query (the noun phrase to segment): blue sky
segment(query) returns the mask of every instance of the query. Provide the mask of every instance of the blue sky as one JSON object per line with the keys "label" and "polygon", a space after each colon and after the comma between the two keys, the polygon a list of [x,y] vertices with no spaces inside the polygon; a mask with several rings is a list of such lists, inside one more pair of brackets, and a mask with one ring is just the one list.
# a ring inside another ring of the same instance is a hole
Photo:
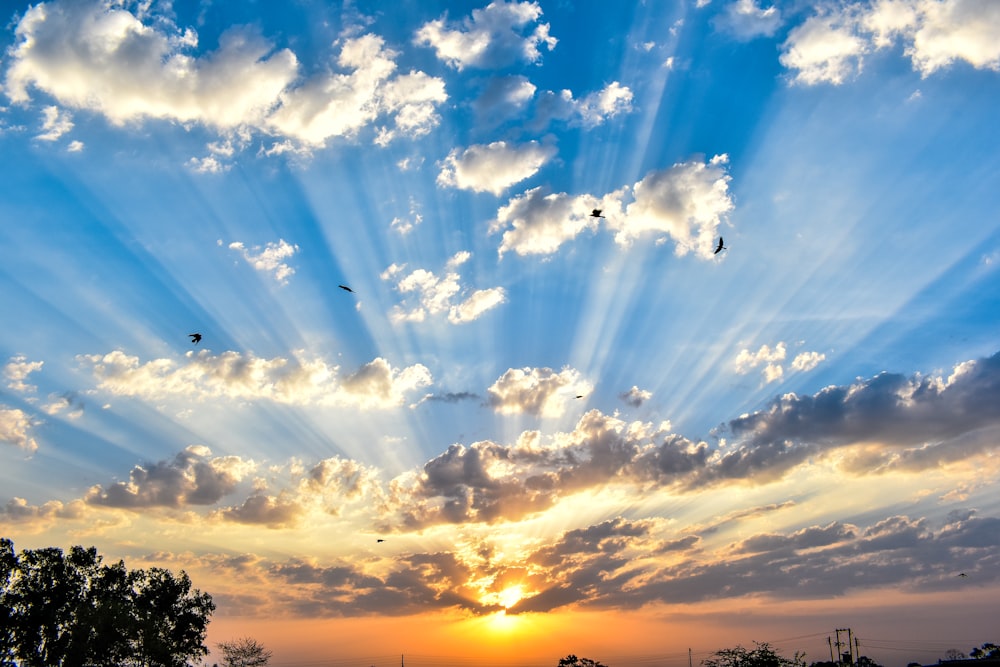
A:
{"label": "blue sky", "polygon": [[[783,637],[815,599],[855,609],[877,599],[882,617],[932,601],[956,620],[924,632],[947,642],[989,641],[977,604],[997,588],[997,452],[1000,430],[1000,194],[1000,6],[988,0],[880,0],[873,2],[671,1],[619,5],[591,2],[397,3],[7,2],[0,76],[0,362],[0,528],[20,548],[93,543],[110,557],[186,569],[220,600],[219,618],[261,618],[268,599],[289,619],[432,615],[534,617],[612,610],[622,614],[667,613],[679,604],[700,621],[764,600],[775,610],[772,626],[734,631],[734,642]],[[833,610],[802,625],[807,635],[852,622]],[[594,651],[628,652],[609,635]],[[255,584],[233,590],[234,570]],[[336,567],[350,583],[329,583]]]}

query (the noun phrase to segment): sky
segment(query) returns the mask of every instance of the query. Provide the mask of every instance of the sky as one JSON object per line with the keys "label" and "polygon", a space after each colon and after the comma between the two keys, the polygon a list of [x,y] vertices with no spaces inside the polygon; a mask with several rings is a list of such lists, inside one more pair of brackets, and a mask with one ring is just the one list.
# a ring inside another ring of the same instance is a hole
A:
{"label": "sky", "polygon": [[107,562],[184,571],[216,602],[208,643],[251,635],[274,651],[272,665],[469,665],[482,663],[552,666],[571,652],[617,667],[696,664],[718,649],[761,641],[810,661],[828,660],[833,630],[851,628],[858,652],[894,667],[997,641],[1000,556],[1000,4],[992,0],[672,0],[637,2],[321,2],[4,0],[0,73],[0,532],[17,548],[96,546]]}

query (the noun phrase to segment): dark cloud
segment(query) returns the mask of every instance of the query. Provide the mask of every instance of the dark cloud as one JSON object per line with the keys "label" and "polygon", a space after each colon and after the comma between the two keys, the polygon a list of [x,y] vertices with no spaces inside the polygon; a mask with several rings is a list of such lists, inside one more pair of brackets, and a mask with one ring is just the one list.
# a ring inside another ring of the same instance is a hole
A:
{"label": "dark cloud", "polygon": [[238,457],[209,458],[210,452],[205,447],[191,446],[179,453],[171,460],[135,466],[130,473],[128,482],[116,482],[105,487],[95,486],[86,494],[85,501],[94,505],[132,509],[151,507],[181,508],[190,505],[212,505],[234,490],[241,478],[244,464]]}
{"label": "dark cloud", "polygon": [[[957,367],[953,375],[946,379],[885,373],[849,386],[829,387],[811,396],[784,395],[775,399],[766,410],[743,416],[729,422],[729,429],[738,437],[746,437],[745,446],[752,450],[760,447],[791,448],[805,443],[825,447],[868,442],[876,442],[900,446],[916,446],[938,443],[973,433],[981,429],[1000,427],[1000,352],[990,357],[965,363]],[[928,456],[923,462],[930,466],[934,459]]]}
{"label": "dark cloud", "polygon": [[428,394],[423,399],[424,401],[428,401],[448,403],[456,403],[467,400],[479,400],[481,397],[478,393],[464,392],[449,392],[441,394]]}
{"label": "dark cloud", "polygon": [[[719,552],[691,551],[686,559],[660,562],[643,558],[678,545],[677,540],[658,541],[647,522],[631,522],[620,518],[581,530],[570,531],[553,544],[539,548],[526,562],[544,572],[545,582],[536,588],[537,594],[525,598],[511,611],[547,611],[570,604],[599,608],[637,608],[650,603],[682,603],[760,595],[815,598],[842,596],[853,590],[891,586],[914,591],[956,588],[956,555],[960,550],[962,571],[975,573],[978,586],[1000,581],[1000,576],[987,568],[1000,560],[1000,545],[995,538],[1000,519],[982,518],[953,519],[935,533],[926,520],[894,515],[863,529],[840,522],[779,533],[756,534]],[[693,547],[699,538],[690,535],[682,542],[684,550]]]}
{"label": "dark cloud", "polygon": [[272,528],[280,528],[293,526],[298,523],[304,511],[300,504],[282,495],[275,497],[258,492],[248,497],[242,505],[222,509],[219,513],[221,517],[227,520],[240,523],[265,525]]}

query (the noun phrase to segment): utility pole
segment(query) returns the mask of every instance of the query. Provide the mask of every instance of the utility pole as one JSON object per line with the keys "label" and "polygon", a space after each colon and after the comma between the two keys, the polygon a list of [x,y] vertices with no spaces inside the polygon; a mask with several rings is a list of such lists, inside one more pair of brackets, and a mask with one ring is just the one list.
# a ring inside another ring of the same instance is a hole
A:
{"label": "utility pole", "polygon": [[828,643],[830,650],[831,663],[833,663],[837,662],[834,657],[832,638],[828,635]]}
{"label": "utility pole", "polygon": [[[846,665],[854,665],[855,661],[854,654],[854,648],[852,645],[852,632],[850,628],[842,629],[837,628],[835,631],[836,636],[837,658],[836,662],[843,664],[845,656],[847,657]],[[847,633],[847,642],[842,642],[839,635],[843,632]],[[841,650],[845,643],[848,650],[846,653]]]}
{"label": "utility pole", "polygon": [[690,647],[688,650],[689,663],[689,667],[693,667],[692,662],[692,651]]}

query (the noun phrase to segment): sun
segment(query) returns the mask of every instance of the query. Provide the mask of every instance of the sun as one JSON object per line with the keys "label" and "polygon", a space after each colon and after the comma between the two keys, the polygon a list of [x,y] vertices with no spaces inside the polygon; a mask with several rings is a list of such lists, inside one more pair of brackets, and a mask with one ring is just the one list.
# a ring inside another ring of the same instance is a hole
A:
{"label": "sun", "polygon": [[524,596],[524,592],[521,585],[515,585],[507,588],[497,594],[497,602],[506,609],[510,608],[519,602]]}

